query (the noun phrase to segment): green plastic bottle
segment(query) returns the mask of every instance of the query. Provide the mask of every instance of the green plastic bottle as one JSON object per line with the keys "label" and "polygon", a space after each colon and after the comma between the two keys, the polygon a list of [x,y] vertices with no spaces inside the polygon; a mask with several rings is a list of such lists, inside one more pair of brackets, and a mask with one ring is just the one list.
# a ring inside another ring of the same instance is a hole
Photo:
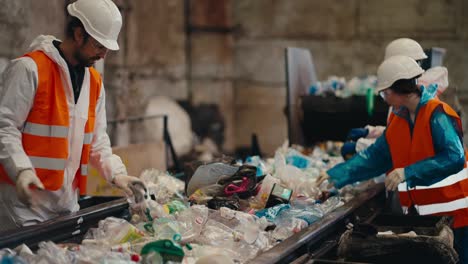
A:
{"label": "green plastic bottle", "polygon": [[164,239],[166,240],[160,240],[148,243],[142,249],[140,254],[143,256],[148,255],[153,252],[158,253],[163,258],[164,262],[169,261],[177,261],[181,262],[184,258],[185,254],[181,246],[174,242],[170,240]]}
{"label": "green plastic bottle", "polygon": [[375,97],[372,88],[367,88],[366,95],[366,105],[368,116],[372,116],[374,112],[374,101]]}

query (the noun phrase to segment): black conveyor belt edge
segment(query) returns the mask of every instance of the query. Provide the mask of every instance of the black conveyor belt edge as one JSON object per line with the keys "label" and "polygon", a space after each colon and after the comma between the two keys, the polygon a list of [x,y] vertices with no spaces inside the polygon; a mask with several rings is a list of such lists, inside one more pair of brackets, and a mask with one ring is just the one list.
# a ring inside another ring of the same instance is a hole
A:
{"label": "black conveyor belt edge", "polygon": [[123,198],[89,207],[79,211],[52,219],[36,225],[10,230],[0,233],[0,248],[13,248],[24,243],[34,250],[41,241],[49,241],[59,242],[79,236],[83,236],[89,228],[96,226],[99,220],[103,219],[110,216],[122,217],[122,213],[128,209],[128,204],[126,198]]}
{"label": "black conveyor belt edge", "polygon": [[304,252],[308,246],[319,241],[325,237],[330,235],[335,232],[340,227],[344,227],[344,220],[352,214],[352,213],[382,192],[384,188],[383,184],[378,184],[364,192],[347,203],[326,215],[319,221],[311,225],[307,228],[283,241],[269,250],[259,255],[247,263],[251,264],[270,263],[289,263],[298,257],[304,254]]}

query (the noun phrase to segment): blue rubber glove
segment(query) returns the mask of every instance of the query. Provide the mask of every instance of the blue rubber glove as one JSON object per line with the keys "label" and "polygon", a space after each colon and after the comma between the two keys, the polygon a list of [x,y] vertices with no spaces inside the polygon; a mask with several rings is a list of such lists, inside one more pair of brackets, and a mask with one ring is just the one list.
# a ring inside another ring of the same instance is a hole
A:
{"label": "blue rubber glove", "polygon": [[356,142],[345,142],[341,149],[341,154],[345,160],[347,160],[353,156],[355,153],[356,155]]}
{"label": "blue rubber glove", "polygon": [[365,128],[354,128],[350,130],[347,136],[346,140],[351,140],[355,141],[359,139],[360,138],[368,136],[369,130]]}

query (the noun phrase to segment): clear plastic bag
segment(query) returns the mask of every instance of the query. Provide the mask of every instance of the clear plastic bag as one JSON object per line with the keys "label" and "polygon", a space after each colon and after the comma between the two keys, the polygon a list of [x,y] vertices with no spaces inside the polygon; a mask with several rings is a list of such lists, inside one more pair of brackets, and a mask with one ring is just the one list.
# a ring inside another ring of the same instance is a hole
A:
{"label": "clear plastic bag", "polygon": [[123,219],[113,217],[109,217],[105,219],[100,221],[99,220],[98,228],[89,229],[85,236],[85,239],[91,239],[104,242],[102,244],[114,245],[121,244],[142,238],[144,235],[144,233],[128,222]]}
{"label": "clear plastic bag", "polygon": [[290,148],[287,153],[285,159],[286,157],[286,163],[290,165],[294,166],[300,169],[305,169],[309,167],[313,164],[312,160],[308,157],[304,155],[296,150]]}
{"label": "clear plastic bag", "polygon": [[221,223],[211,219],[209,219],[205,225],[205,227],[202,232],[200,236],[194,241],[205,245],[209,245],[217,247],[233,248],[234,242],[234,230]]}
{"label": "clear plastic bag", "polygon": [[156,201],[161,204],[167,203],[173,199],[174,197],[183,198],[183,195],[185,183],[181,180],[174,177],[165,172],[154,169],[150,169],[142,172],[140,179],[145,182],[148,192],[148,194],[154,196]]}
{"label": "clear plastic bag", "polygon": [[181,239],[181,228],[179,222],[175,220],[166,218],[161,218],[154,220],[153,224],[154,236],[155,240],[159,240],[166,239],[176,241],[180,241]]}
{"label": "clear plastic bag", "polygon": [[95,247],[83,246],[73,253],[74,262],[65,262],[68,263],[80,263],[99,264],[103,263],[110,264],[133,264],[140,261],[140,257],[138,254],[134,254],[127,252],[118,252],[100,249]]}
{"label": "clear plastic bag", "polygon": [[51,241],[45,242],[39,242],[39,249],[36,255],[32,255],[24,256],[24,259],[29,263],[34,264],[45,263],[56,264],[69,263],[73,263],[75,258],[71,253],[65,249],[60,247]]}
{"label": "clear plastic bag", "polygon": [[330,212],[343,205],[344,204],[341,200],[339,196],[331,196],[333,197],[329,197],[324,203],[323,202],[320,206],[322,210],[324,215],[329,213]]}
{"label": "clear plastic bag", "polygon": [[[188,251],[184,250],[186,254],[183,263],[197,263],[198,259],[203,259],[208,256],[219,255],[224,255],[226,256],[233,261],[241,259],[242,257],[239,253],[234,250],[230,248],[218,247],[207,245],[194,244],[192,250]],[[229,263],[228,261],[226,264]]]}
{"label": "clear plastic bag", "polygon": [[308,226],[307,222],[301,219],[295,218],[291,218],[293,219],[282,219],[284,220],[278,222],[277,224],[277,228],[274,229],[272,233],[272,237],[276,240],[282,241],[305,228]]}
{"label": "clear plastic bag", "polygon": [[181,242],[186,243],[191,242],[195,240],[195,238],[199,236],[204,226],[208,219],[208,208],[204,206],[198,205],[194,205],[188,209],[176,215],[176,218],[181,228],[180,232],[182,237]]}

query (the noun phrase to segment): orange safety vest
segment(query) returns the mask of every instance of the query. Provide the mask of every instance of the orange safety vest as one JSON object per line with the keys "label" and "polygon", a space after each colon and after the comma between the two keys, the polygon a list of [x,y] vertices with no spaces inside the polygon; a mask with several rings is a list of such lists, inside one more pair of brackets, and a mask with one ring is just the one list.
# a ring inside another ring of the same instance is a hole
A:
{"label": "orange safety vest", "polygon": [[[454,228],[468,226],[468,174],[465,163],[464,169],[457,173],[449,176],[438,182],[429,186],[417,186],[413,188],[409,188],[405,182],[401,183],[398,187],[400,202],[404,210],[414,205],[420,215],[444,215],[453,216],[454,220]],[[441,106],[444,112],[456,120],[459,127],[461,130],[461,123],[460,119],[456,113],[451,107],[437,99],[430,99],[428,103],[420,108],[416,118],[412,137],[408,121],[392,113],[389,120],[386,133],[386,139],[390,149],[393,165],[393,169],[402,168],[428,158],[434,157],[435,155],[431,130],[430,120],[435,109]]]}
{"label": "orange safety vest", "polygon": [[[63,184],[65,167],[69,157],[68,138],[70,125],[69,120],[68,104],[61,78],[59,66],[41,51],[34,51],[25,55],[35,61],[38,71],[38,85],[32,107],[22,129],[22,143],[24,151],[30,159],[36,173],[46,189],[52,191],[60,189]],[[80,169],[77,170],[73,183],[74,188],[79,188],[82,195],[86,193],[89,158],[95,123],[95,110],[101,87],[101,78],[98,72],[90,66],[90,93],[88,115],[88,119],[85,125],[85,132],[80,164]],[[17,175],[8,175],[0,163],[0,183],[14,184]]]}

